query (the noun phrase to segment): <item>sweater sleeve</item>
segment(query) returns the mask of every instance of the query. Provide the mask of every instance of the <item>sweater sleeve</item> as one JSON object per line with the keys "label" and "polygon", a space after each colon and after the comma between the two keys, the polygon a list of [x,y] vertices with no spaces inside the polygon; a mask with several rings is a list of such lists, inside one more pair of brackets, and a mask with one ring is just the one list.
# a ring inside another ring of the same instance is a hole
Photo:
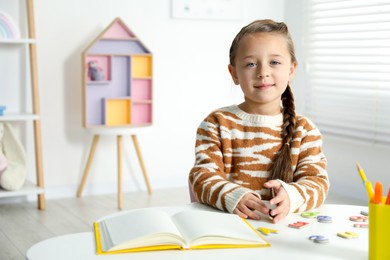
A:
{"label": "sweater sleeve", "polygon": [[327,162],[322,150],[322,136],[317,128],[313,128],[303,134],[299,144],[296,148],[292,147],[292,153],[297,163],[293,170],[294,174],[293,178],[293,182],[288,184],[282,181],[281,182],[288,194],[290,201],[290,212],[297,212],[306,211],[321,206],[325,200],[329,189],[329,182],[328,175],[326,170]]}
{"label": "sweater sleeve", "polygon": [[200,202],[225,211],[232,213],[243,196],[248,193],[252,193],[259,197],[260,195],[247,188],[241,186],[228,180],[229,174],[225,172],[223,153],[222,149],[230,149],[223,146],[219,124],[211,119],[212,120],[206,120],[201,123],[197,131],[195,150],[195,165],[191,170],[189,176],[190,183],[193,187],[194,194]]}

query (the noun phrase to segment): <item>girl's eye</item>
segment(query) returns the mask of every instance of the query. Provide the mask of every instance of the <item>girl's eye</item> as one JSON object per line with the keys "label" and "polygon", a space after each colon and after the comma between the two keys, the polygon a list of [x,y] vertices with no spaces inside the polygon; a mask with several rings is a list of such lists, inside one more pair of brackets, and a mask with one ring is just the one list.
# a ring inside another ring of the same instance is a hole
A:
{"label": "girl's eye", "polygon": [[271,65],[277,65],[282,64],[280,62],[276,61],[271,61]]}
{"label": "girl's eye", "polygon": [[258,64],[254,63],[250,62],[252,63],[249,63],[245,66],[248,67],[254,67]]}

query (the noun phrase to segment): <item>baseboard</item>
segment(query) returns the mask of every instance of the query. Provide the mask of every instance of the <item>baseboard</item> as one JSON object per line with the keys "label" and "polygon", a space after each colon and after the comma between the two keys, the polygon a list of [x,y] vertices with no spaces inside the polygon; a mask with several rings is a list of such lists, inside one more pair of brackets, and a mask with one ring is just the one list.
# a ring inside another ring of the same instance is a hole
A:
{"label": "baseboard", "polygon": [[[68,198],[75,198],[78,189],[78,185],[73,184],[71,185],[55,186],[51,186],[45,187],[45,200]],[[105,182],[103,183],[87,183],[84,188],[82,196],[88,196],[109,194],[113,194],[117,193],[117,182]],[[167,180],[163,181],[159,180],[161,181],[155,183],[151,183],[152,192],[154,190],[176,188],[188,188],[187,183],[182,183],[174,182]],[[4,204],[19,203],[37,201],[37,195],[27,195],[23,196],[0,198],[0,204]],[[135,192],[148,191],[144,182],[140,184],[129,181],[125,181],[123,184],[123,192]]]}

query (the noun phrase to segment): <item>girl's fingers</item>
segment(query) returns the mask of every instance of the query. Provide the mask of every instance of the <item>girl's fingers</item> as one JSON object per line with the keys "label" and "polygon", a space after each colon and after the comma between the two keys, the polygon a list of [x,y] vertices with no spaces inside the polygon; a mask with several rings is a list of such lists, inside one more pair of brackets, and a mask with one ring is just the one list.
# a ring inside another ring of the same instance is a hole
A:
{"label": "girl's fingers", "polygon": [[248,216],[244,214],[239,210],[237,209],[238,208],[234,209],[233,213],[238,215],[239,217],[247,219],[248,217]]}
{"label": "girl's fingers", "polygon": [[259,220],[260,218],[260,216],[251,209],[244,205],[245,206],[242,206],[239,210],[242,214],[246,216],[246,218],[250,218],[252,219]]}
{"label": "girl's fingers", "polygon": [[266,188],[270,188],[279,189],[281,187],[281,183],[277,180],[269,180],[271,181],[266,181],[268,182],[264,183],[264,187]]}
{"label": "girl's fingers", "polygon": [[276,216],[273,219],[273,223],[277,223],[278,222],[287,216],[287,215],[289,211],[289,206],[288,208],[285,202],[280,202],[277,207],[271,211],[271,214]]}
{"label": "girl's fingers", "polygon": [[276,196],[269,201],[270,205],[277,205],[285,200],[285,196],[278,194]]}
{"label": "girl's fingers", "polygon": [[238,204],[236,208],[236,209],[232,212],[237,214],[241,217],[245,218],[249,218],[259,220],[260,218],[260,216],[255,212],[256,210],[262,212],[263,210],[259,202],[257,201],[252,200],[248,199],[250,200],[243,200]]}

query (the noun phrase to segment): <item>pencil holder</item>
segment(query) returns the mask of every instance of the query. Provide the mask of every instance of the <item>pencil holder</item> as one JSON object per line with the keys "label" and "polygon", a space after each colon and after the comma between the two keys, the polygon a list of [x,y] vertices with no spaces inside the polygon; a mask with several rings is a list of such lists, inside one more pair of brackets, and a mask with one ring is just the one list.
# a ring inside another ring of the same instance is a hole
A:
{"label": "pencil holder", "polygon": [[390,253],[389,244],[388,240],[390,232],[390,205],[386,205],[380,204],[369,203],[369,260],[375,260],[390,259]]}

